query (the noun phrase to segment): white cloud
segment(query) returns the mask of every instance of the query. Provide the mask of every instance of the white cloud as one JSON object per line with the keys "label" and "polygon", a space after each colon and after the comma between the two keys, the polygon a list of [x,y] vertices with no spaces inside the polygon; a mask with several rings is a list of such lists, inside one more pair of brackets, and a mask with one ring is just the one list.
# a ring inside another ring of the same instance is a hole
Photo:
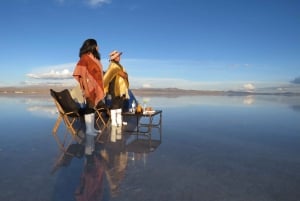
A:
{"label": "white cloud", "polygon": [[61,79],[69,79],[73,78],[72,76],[75,63],[66,63],[68,64],[56,65],[46,67],[42,67],[34,71],[37,71],[35,72],[34,72],[26,74],[27,77],[34,79],[50,79],[54,80]]}
{"label": "white cloud", "polygon": [[[218,74],[215,70],[208,73],[203,73],[202,68],[207,67],[204,64],[195,62],[190,63],[181,61],[176,61],[144,60],[124,59],[123,62],[129,73],[130,88],[134,89],[139,88],[168,88],[191,89],[198,90],[237,91],[252,91],[263,92],[274,91],[278,88],[280,88],[284,91],[300,91],[299,85],[288,85],[284,82],[280,83],[274,82],[242,80],[224,80],[222,77],[214,76]],[[22,82],[27,85],[34,84],[55,85],[53,84],[69,85],[73,85],[77,83],[72,76],[76,63],[67,63],[58,65],[46,66],[37,68],[26,74],[27,80]],[[109,63],[107,59],[103,59],[102,62],[104,71],[106,70]],[[189,73],[189,66],[199,66],[198,70]],[[214,67],[209,66],[209,71]],[[172,70],[174,69],[180,69],[178,70]],[[152,73],[154,72],[160,72],[158,73]],[[212,79],[207,79],[208,77]]]}
{"label": "white cloud", "polygon": [[245,90],[249,91],[253,91],[255,88],[255,86],[251,83],[246,83],[248,84],[244,84],[244,86],[243,86]]}
{"label": "white cloud", "polygon": [[230,67],[233,68],[244,68],[251,67],[251,65],[247,63],[242,64],[236,63],[235,64],[231,64]]}
{"label": "white cloud", "polygon": [[60,71],[56,70],[50,70],[49,72],[43,73],[30,73],[26,75],[30,78],[39,79],[68,79],[72,78],[72,72],[68,69],[64,69]]}
{"label": "white cloud", "polygon": [[151,88],[151,84],[145,83],[141,86],[144,88]]}
{"label": "white cloud", "polygon": [[[140,77],[130,76],[130,87],[133,88],[172,88],[187,89],[208,90],[228,90],[232,89],[232,84],[230,83],[210,82],[194,81],[185,79],[175,78],[165,78],[145,77]],[[236,84],[241,86],[241,83]]]}
{"label": "white cloud", "polygon": [[[112,2],[112,0],[81,0],[81,2],[82,2],[89,5],[89,6],[94,7],[98,7],[103,5],[104,4],[108,4]],[[66,0],[56,0],[59,4],[63,4],[69,2]],[[71,0],[69,0],[70,3]]]}
{"label": "white cloud", "polygon": [[95,7],[96,6],[102,6],[103,4],[107,4],[111,3],[111,0],[87,0],[87,3],[91,6]]}

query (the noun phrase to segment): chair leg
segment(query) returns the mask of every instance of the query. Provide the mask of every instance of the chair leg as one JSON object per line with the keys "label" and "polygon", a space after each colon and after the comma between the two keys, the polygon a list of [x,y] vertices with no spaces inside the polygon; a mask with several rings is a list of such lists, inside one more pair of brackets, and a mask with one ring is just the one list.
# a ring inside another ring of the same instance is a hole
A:
{"label": "chair leg", "polygon": [[74,117],[71,122],[69,120],[67,116],[63,116],[65,117],[63,118],[65,123],[67,127],[68,130],[69,128],[69,132],[70,131],[72,135],[76,135],[76,131],[73,127],[73,123],[74,123],[76,119]]}
{"label": "chair leg", "polygon": [[53,128],[52,133],[55,134],[56,134],[58,128],[62,120],[62,119],[61,115],[59,115]]}
{"label": "chair leg", "polygon": [[[96,110],[97,116],[96,120],[96,124],[99,130],[100,128],[101,130],[101,124],[103,125],[103,129],[108,126],[109,120],[110,122],[110,118],[109,116],[107,121],[105,121],[103,115],[102,117],[103,113],[104,112],[108,113],[107,112],[106,110]],[[100,120],[100,124],[99,122]]]}

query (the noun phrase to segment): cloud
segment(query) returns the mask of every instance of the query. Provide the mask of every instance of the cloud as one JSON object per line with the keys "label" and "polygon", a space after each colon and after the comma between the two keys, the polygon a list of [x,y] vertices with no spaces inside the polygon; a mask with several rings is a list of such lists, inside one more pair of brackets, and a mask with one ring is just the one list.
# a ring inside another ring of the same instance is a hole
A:
{"label": "cloud", "polygon": [[[124,64],[129,73],[130,88],[134,89],[139,88],[177,88],[191,90],[203,90],[232,91],[243,91],[270,92],[279,91],[275,89],[281,88],[284,91],[300,92],[300,88],[298,84],[297,85],[285,82],[280,82],[252,81],[248,79],[234,80],[228,79],[224,81],[223,76],[215,76],[219,74],[215,69],[215,65],[209,66],[209,70],[213,69],[214,70],[205,73],[202,69],[207,67],[204,63],[195,61],[189,62],[185,61],[176,61],[137,59],[123,59]],[[67,63],[63,64],[40,67],[32,70],[26,74],[27,80],[22,84],[31,85],[29,84],[59,85],[57,84],[66,85],[72,85],[76,84],[76,80],[72,78],[72,73],[76,65],[76,61],[72,63]],[[104,70],[106,70],[109,63],[107,59],[102,62]],[[190,66],[200,66],[195,71],[189,71],[191,70]],[[300,82],[300,77],[292,82]],[[185,72],[192,72],[188,74]],[[188,78],[184,78],[185,75]]]}
{"label": "cloud", "polygon": [[[151,77],[137,76],[139,77],[134,76],[130,76],[130,87],[133,88],[173,88],[188,89],[209,90],[228,90],[232,88],[231,84],[226,83],[201,81],[196,81],[178,78],[156,77]],[[241,86],[243,84],[239,83],[237,85]]]}
{"label": "cloud", "polygon": [[[112,2],[112,0],[82,0],[80,1],[92,7],[99,7],[103,5],[104,4],[108,4]],[[56,0],[59,4],[63,4],[67,3],[67,0]],[[72,0],[68,0],[70,1]]]}
{"label": "cloud", "polygon": [[72,76],[75,63],[66,63],[68,64],[56,65],[52,66],[44,67],[39,68],[36,72],[26,74],[27,77],[33,79],[41,79],[48,80],[46,79],[55,80],[61,80],[74,78]]}
{"label": "cloud", "polygon": [[26,76],[30,78],[37,79],[69,79],[74,77],[72,77],[72,73],[71,71],[67,69],[63,69],[62,71],[58,71],[52,70],[49,72],[37,74],[31,73],[27,74]]}
{"label": "cloud", "polygon": [[151,88],[151,84],[147,83],[145,83],[141,85],[143,86],[141,87],[146,88]]}
{"label": "cloud", "polygon": [[253,91],[255,88],[255,86],[251,83],[246,83],[248,84],[244,84],[244,86],[243,86],[245,90],[249,91]]}
{"label": "cloud", "polygon": [[88,5],[92,6],[93,7],[98,7],[104,5],[102,4],[107,4],[111,3],[111,0],[87,0]]}
{"label": "cloud", "polygon": [[300,84],[300,76],[298,77],[296,77],[293,81],[292,79],[291,83],[296,84]]}
{"label": "cloud", "polygon": [[229,66],[232,68],[246,68],[251,67],[251,65],[247,63],[241,64],[235,63],[237,64],[233,64]]}

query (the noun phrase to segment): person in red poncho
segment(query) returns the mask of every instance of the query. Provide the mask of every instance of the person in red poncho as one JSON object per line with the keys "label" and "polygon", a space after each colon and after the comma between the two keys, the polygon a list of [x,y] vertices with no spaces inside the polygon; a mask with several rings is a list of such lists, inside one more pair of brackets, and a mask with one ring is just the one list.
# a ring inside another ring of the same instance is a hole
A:
{"label": "person in red poncho", "polygon": [[[87,108],[95,108],[98,104],[103,104],[103,100],[105,95],[104,93],[103,76],[103,70],[100,57],[99,48],[96,39],[86,39],[80,48],[79,55],[80,58],[77,64],[73,73],[73,77],[79,82],[83,97],[85,98]],[[95,132],[94,124],[95,116],[94,112],[89,113],[84,115],[86,126],[86,133],[93,135]]]}

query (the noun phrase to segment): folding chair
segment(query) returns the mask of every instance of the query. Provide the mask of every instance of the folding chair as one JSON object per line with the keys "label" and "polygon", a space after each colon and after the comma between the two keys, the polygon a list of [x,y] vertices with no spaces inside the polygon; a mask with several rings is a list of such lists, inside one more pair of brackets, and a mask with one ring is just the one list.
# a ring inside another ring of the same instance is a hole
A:
{"label": "folding chair", "polygon": [[59,92],[55,91],[52,89],[50,89],[50,93],[53,98],[53,99],[58,110],[59,115],[55,124],[53,128],[53,134],[56,134],[58,128],[62,120],[63,120],[67,128],[71,133],[74,137],[75,136],[77,132],[76,133],[75,123],[76,121],[80,121],[80,119],[84,114],[84,112],[74,100],[71,95],[68,89],[65,89]]}
{"label": "folding chair", "polygon": [[[104,102],[99,102],[97,106],[94,108],[96,115],[96,119],[95,121],[97,125],[98,129],[100,129],[102,130],[107,127],[110,121],[110,113],[109,109],[105,104]],[[102,127],[101,129],[101,125],[102,123]],[[100,124],[99,122],[100,120]]]}

